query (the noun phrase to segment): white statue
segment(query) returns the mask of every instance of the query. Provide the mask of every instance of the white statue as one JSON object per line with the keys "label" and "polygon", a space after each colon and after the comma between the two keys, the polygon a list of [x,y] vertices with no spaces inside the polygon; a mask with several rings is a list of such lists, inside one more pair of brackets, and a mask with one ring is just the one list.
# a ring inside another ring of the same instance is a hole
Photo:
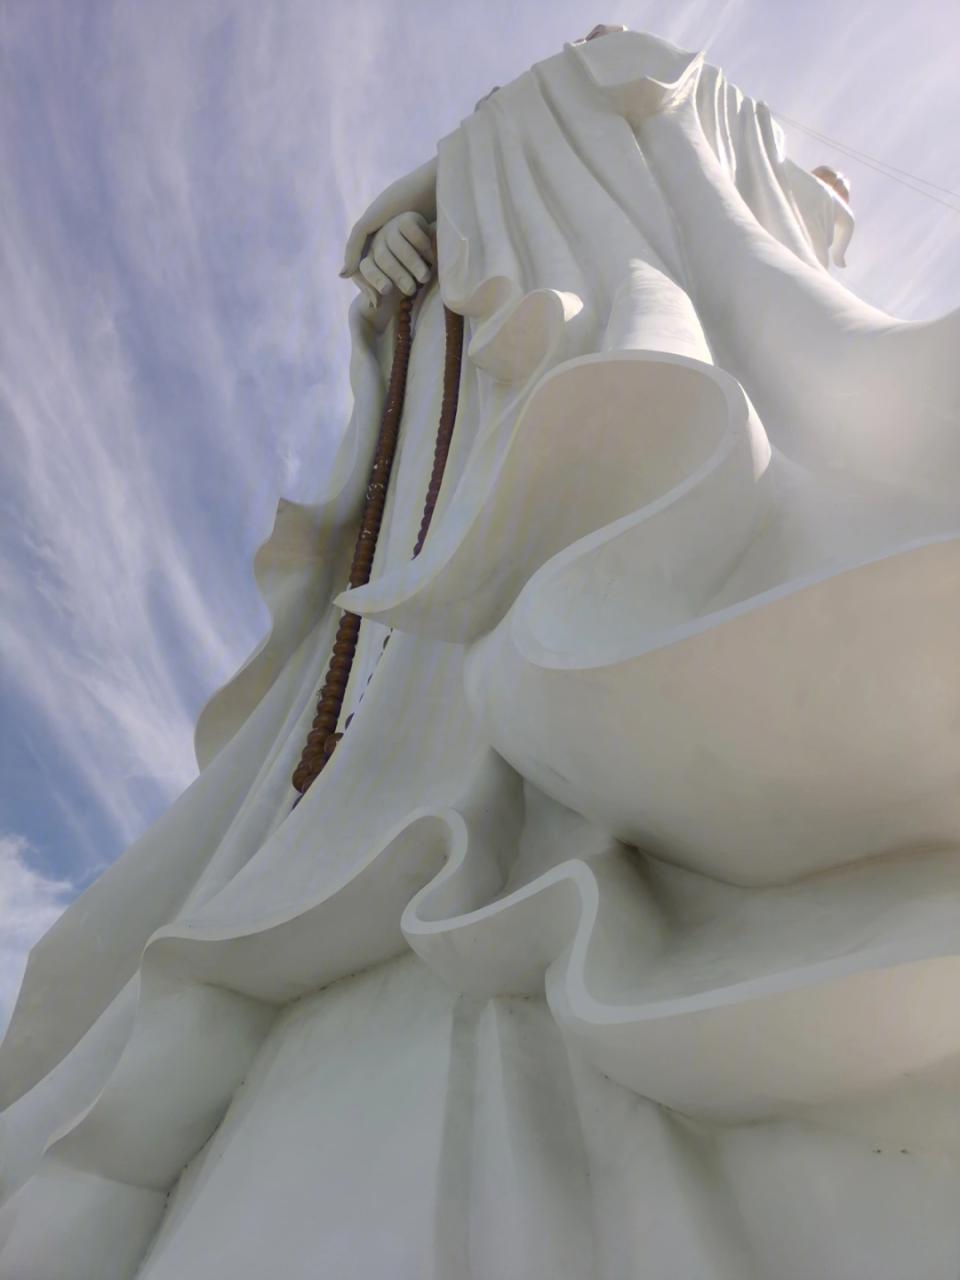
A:
{"label": "white statue", "polygon": [[[960,693],[960,316],[906,325],[862,303],[831,276],[853,229],[843,178],[804,172],[786,158],[771,115],[701,59],[648,36],[603,28],[498,89],[439,146],[438,157],[376,199],[350,236],[344,268],[362,287],[351,315],[355,411],[326,497],[312,508],[283,504],[255,568],[274,623],[263,645],[199,718],[199,780],[35,947],[0,1062],[1,1280],[314,1280],[954,1280],[960,1270]],[[393,303],[420,286],[403,424],[370,582],[343,592],[390,367]],[[293,785],[342,606],[364,617],[334,754],[296,808]],[[413,560],[439,409],[445,306],[467,318],[458,417],[435,516],[421,554]]]}

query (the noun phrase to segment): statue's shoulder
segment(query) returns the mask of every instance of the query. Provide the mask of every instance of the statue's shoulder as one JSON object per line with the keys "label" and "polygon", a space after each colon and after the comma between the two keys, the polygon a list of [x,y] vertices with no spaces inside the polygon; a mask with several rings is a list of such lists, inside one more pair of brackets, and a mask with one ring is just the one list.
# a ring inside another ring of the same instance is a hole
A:
{"label": "statue's shoulder", "polygon": [[680,49],[669,42],[647,33],[624,31],[586,42],[580,42],[566,46],[566,52],[578,60],[589,79],[616,102],[619,110],[635,123],[647,115],[655,113],[677,97],[696,78],[703,61],[703,54]]}

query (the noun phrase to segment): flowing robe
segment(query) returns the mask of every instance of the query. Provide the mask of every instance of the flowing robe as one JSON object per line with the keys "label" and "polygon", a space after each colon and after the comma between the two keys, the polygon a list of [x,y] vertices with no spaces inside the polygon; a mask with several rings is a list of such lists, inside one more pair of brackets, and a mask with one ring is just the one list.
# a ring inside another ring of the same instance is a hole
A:
{"label": "flowing robe", "polygon": [[[771,117],[698,57],[630,32],[567,48],[498,92],[439,147],[437,206],[441,300],[467,317],[467,345],[455,442],[425,551],[411,563],[439,407],[443,306],[436,286],[420,300],[399,454],[371,584],[342,593],[376,430],[390,343],[352,310],[354,413],[325,498],[310,508],[284,503],[255,567],[273,624],[261,648],[200,716],[197,782],[36,946],[0,1061],[0,1276],[5,1280],[338,1277],[776,1280],[952,1280],[960,1264],[958,1140],[960,743],[954,706],[959,620],[957,317],[904,325],[854,299],[826,270],[849,238],[849,217],[833,192],[786,160]],[[291,784],[336,626],[335,600],[367,616],[345,707],[354,717],[330,764],[293,812]]]}

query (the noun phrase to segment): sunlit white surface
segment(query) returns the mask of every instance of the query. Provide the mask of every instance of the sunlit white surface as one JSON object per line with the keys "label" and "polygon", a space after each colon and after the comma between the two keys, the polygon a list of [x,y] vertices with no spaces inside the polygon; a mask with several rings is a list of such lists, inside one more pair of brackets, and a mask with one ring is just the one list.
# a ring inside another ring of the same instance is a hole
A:
{"label": "sunlit white surface", "polygon": [[439,399],[443,309],[436,289],[421,304],[402,447],[370,586],[338,598],[369,617],[347,708],[356,714],[336,756],[293,813],[291,782],[330,645],[338,591],[376,429],[388,340],[353,310],[355,415],[329,493],[310,509],[286,505],[257,561],[273,625],[256,655],[209,704],[197,727],[204,770],[177,806],[67,914],[35,951],[2,1057],[0,1277],[50,1280],[291,1275],[952,1280],[958,1265],[957,318],[904,325],[860,302],[829,275],[831,193],[790,164],[764,109],[699,57],[631,32],[568,48],[495,94],[441,144],[435,177],[443,299],[467,315],[469,339],[457,433],[434,525],[423,555],[410,564]]}

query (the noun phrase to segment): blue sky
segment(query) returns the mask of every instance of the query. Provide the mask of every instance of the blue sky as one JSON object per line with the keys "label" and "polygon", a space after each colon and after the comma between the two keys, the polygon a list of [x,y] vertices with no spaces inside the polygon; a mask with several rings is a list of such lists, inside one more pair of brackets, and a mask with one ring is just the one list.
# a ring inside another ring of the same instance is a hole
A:
{"label": "blue sky", "polygon": [[[0,125],[0,395],[3,613],[0,619],[0,1026],[11,1005],[29,944],[193,778],[192,725],[199,707],[253,647],[266,623],[250,574],[253,551],[269,530],[278,495],[309,500],[318,490],[348,411],[345,313],[353,288],[336,277],[348,224],[390,179],[418,164],[484,93],[604,20],[652,30],[688,48],[704,48],[745,91],[783,113],[891,164],[960,191],[960,82],[954,72],[960,13],[953,0],[653,0],[629,3],[379,0],[6,0],[0,15],[3,67]],[[960,217],[787,127],[791,155],[801,163],[831,162],[851,176],[858,223],[845,281],[868,300],[905,318],[926,319],[960,304]]]}

